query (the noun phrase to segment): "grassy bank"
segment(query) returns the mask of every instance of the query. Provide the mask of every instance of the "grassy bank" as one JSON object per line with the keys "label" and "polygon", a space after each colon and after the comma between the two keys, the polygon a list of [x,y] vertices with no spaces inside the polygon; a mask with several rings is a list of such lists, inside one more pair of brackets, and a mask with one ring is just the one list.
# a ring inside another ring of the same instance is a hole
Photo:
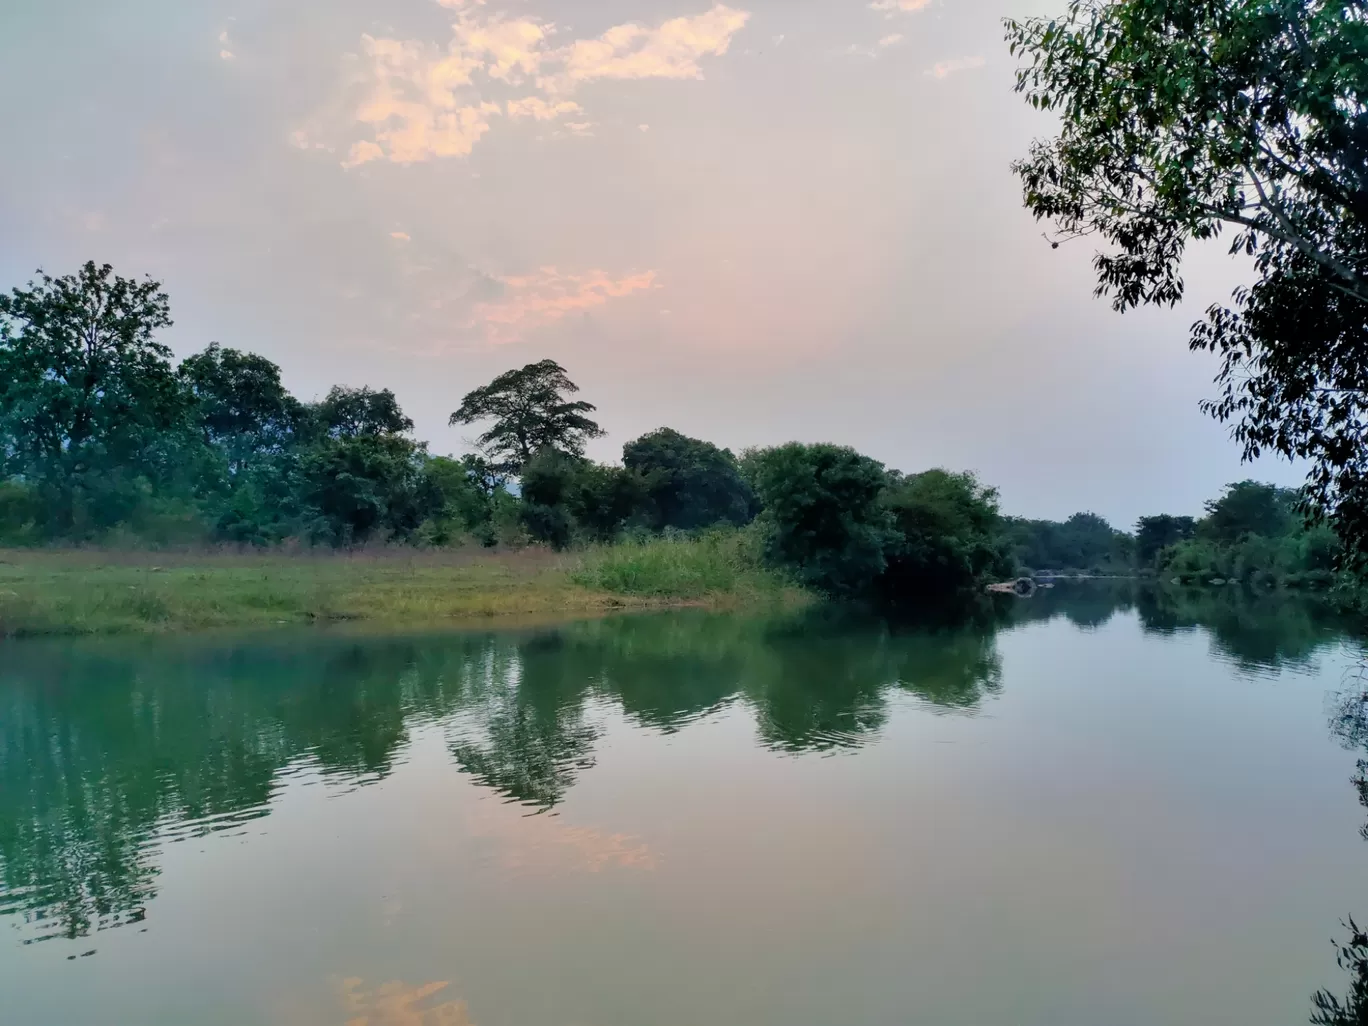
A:
{"label": "grassy bank", "polygon": [[740,543],[715,540],[665,541],[561,555],[540,549],[491,554],[484,550],[388,550],[359,554],[300,554],[150,553],[85,550],[0,550],[0,636],[188,630],[354,620],[401,625],[533,614],[590,614],[604,610],[695,605],[721,608],[802,600],[801,594],[747,558]]}

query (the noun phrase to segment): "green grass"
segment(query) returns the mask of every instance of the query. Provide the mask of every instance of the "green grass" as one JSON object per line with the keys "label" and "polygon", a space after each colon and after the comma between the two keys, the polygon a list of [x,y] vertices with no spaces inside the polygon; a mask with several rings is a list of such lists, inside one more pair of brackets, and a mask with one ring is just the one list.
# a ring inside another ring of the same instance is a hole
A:
{"label": "green grass", "polygon": [[0,636],[169,631],[357,620],[387,625],[428,624],[495,617],[590,614],[606,610],[691,605],[730,606],[770,600],[787,593],[777,578],[726,556],[728,542],[662,542],[649,545],[598,549],[579,555],[558,555],[539,548],[494,554],[483,550],[388,550],[359,554],[290,554],[159,553],[87,550],[0,550]]}
{"label": "green grass", "polygon": [[762,601],[791,602],[800,598],[802,593],[784,577],[762,566],[754,538],[746,532],[711,534],[698,539],[659,539],[638,543],[626,542],[589,551],[569,576],[584,588],[626,596],[703,601],[721,605]]}

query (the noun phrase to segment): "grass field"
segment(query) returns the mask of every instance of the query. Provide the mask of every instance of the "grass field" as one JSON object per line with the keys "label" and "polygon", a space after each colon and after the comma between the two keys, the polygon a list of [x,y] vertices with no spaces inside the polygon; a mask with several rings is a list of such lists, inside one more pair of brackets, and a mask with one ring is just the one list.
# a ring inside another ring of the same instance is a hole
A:
{"label": "grass field", "polygon": [[534,614],[591,614],[608,610],[691,605],[717,607],[803,601],[803,595],[769,572],[747,563],[736,544],[713,540],[607,547],[576,554],[556,554],[539,548],[518,551],[389,549],[353,554],[274,553],[260,554],[135,552],[90,550],[0,550],[0,636],[186,630],[356,620],[397,626]]}

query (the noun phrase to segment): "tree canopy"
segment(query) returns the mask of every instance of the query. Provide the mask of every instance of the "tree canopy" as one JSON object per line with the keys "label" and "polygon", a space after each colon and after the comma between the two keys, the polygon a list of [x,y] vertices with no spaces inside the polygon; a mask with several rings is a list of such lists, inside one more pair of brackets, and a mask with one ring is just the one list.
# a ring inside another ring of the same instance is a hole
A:
{"label": "tree canopy", "polygon": [[215,342],[202,352],[186,358],[177,371],[194,401],[194,411],[208,444],[223,443],[235,465],[260,453],[280,451],[305,422],[307,415],[305,408],[282,384],[279,366],[258,355],[221,347]]}
{"label": "tree canopy", "polygon": [[623,450],[623,462],[626,468],[641,474],[651,507],[650,523],[657,528],[671,527],[686,530],[722,523],[742,525],[754,516],[755,496],[740,472],[738,461],[731,452],[705,441],[689,437],[669,428],[660,428],[626,444]]}
{"label": "tree canopy", "polygon": [[336,438],[354,438],[402,434],[412,430],[414,422],[404,415],[393,392],[387,389],[377,391],[367,387],[355,388],[334,386],[314,410],[318,424],[329,435]]}
{"label": "tree canopy", "polygon": [[1056,225],[1062,237],[1095,236],[1107,247],[1095,257],[1099,294],[1111,296],[1120,311],[1142,303],[1174,304],[1184,295],[1181,261],[1188,244],[1229,232],[1229,252],[1252,257],[1256,280],[1193,327],[1191,346],[1220,356],[1219,395],[1204,407],[1232,427],[1248,459],[1267,451],[1311,461],[1306,501],[1312,516],[1329,515],[1355,557],[1368,554],[1368,447],[1364,432],[1368,378],[1368,24],[1361,0],[1074,0],[1062,17],[1006,22],[1011,50],[1024,59],[1016,85],[1034,107],[1055,112],[1062,120],[1056,137],[1033,144],[1028,157],[1015,164],[1028,210]]}
{"label": "tree canopy", "polygon": [[510,474],[518,474],[540,450],[548,448],[573,456],[582,456],[586,442],[605,433],[588,415],[597,408],[586,401],[569,401],[566,396],[580,391],[562,367],[553,360],[546,359],[500,375],[488,384],[468,393],[450,419],[452,425],[492,420],[493,424],[478,437],[477,443],[497,469]]}
{"label": "tree canopy", "polygon": [[54,277],[40,273],[38,281],[0,296],[0,453],[7,471],[34,482],[51,496],[48,507],[60,527],[69,528],[83,513],[99,517],[103,504],[93,499],[112,477],[154,475],[165,471],[164,437],[184,415],[186,405],[170,361],[171,352],[153,336],[171,324],[168,298],[155,280],[136,281],[114,275],[111,267],[87,262],[76,274]]}
{"label": "tree canopy", "polygon": [[835,595],[853,595],[867,589],[886,567],[886,551],[892,532],[890,517],[879,501],[888,480],[882,464],[845,446],[791,443],[751,454],[747,460],[748,476],[764,508],[762,516],[770,557],[781,565],[791,567],[805,583]]}

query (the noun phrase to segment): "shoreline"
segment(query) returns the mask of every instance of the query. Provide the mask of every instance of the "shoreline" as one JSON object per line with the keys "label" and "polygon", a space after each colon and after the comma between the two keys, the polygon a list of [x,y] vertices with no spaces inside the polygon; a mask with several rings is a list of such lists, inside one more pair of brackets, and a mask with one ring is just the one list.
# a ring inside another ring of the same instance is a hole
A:
{"label": "shoreline", "polygon": [[572,579],[587,556],[543,551],[385,550],[319,557],[312,553],[180,553],[83,550],[0,550],[0,639],[163,633],[355,624],[379,627],[474,627],[539,618],[566,619],[687,608],[725,610],[805,605],[812,597],[794,588],[680,589],[678,593],[633,594],[583,586]]}

